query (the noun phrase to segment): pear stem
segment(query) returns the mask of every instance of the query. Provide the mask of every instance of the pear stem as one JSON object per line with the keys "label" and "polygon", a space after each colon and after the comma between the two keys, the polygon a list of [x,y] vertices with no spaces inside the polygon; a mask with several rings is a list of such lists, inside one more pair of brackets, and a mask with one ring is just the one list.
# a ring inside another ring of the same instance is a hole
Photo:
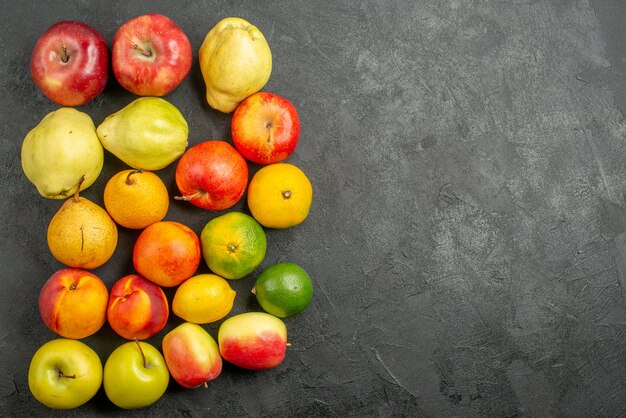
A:
{"label": "pear stem", "polygon": [[143,367],[146,368],[147,368],[147,364],[145,355],[141,347],[140,343],[137,338],[134,338],[134,340],[141,354],[143,361]]}
{"label": "pear stem", "polygon": [[127,185],[131,185],[135,182],[131,179],[131,177],[133,174],[143,173],[144,170],[142,169],[137,169],[129,172],[126,178],[126,181],[125,181]]}
{"label": "pear stem", "polygon": [[82,175],[76,187],[75,194],[74,192],[73,200],[74,202],[78,202],[79,200],[79,194],[81,186],[85,179],[85,177],[86,176]]}

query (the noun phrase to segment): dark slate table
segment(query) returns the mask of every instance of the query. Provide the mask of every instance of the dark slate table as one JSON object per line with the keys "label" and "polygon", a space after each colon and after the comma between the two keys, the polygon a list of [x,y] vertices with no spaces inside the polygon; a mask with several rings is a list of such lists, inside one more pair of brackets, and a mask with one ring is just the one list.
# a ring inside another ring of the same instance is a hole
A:
{"label": "dark slate table", "polygon": [[[392,1],[380,3],[372,1],[226,2],[189,1],[121,2],[2,2],[0,51],[2,176],[0,311],[0,416],[59,416],[36,402],[29,392],[26,378],[30,358],[40,345],[56,337],[40,321],[36,301],[43,282],[61,266],[50,254],[45,239],[47,224],[62,202],[42,199],[21,172],[19,155],[22,138],[44,115],[58,107],[36,90],[27,67],[33,45],[45,28],[62,19],[80,19],[98,28],[110,43],[119,25],[137,15],[155,11],[169,16],[184,28],[196,53],[206,33],[224,16],[242,16],[259,27],[268,39],[274,55],[274,71],[265,89],[292,99],[303,122],[300,145],[288,161],[304,169],[314,185],[314,200],[308,220],[294,229],[268,232],[268,253],[262,268],[282,259],[300,263],[314,278],[315,297],[307,312],[286,321],[292,346],[280,368],[256,374],[228,366],[207,389],[185,390],[173,383],[163,398],[152,406],[123,416],[377,416],[610,417],[626,415],[626,277],[625,144],[626,69],[625,4],[622,0],[436,1]],[[210,109],[204,101],[204,87],[196,56],[190,76],[167,99],[178,106],[190,124],[190,145],[209,139],[229,140],[230,117]],[[138,232],[120,229],[120,243],[112,260],[95,271],[109,286],[132,270],[131,249]],[[97,123],[135,98],[111,78],[103,95],[81,108]],[[218,215],[173,200],[167,219],[182,221],[199,233],[206,222]],[[83,195],[101,204],[104,183],[125,165],[108,153],[102,175]],[[97,334],[84,340],[105,359],[123,341],[106,326]],[[120,414],[101,390],[92,401],[71,413],[71,417]],[[249,292],[255,275],[232,284],[239,293],[233,313],[260,309]],[[174,164],[158,172],[175,195]],[[149,341],[159,347],[163,334],[181,322],[173,317],[164,331]],[[218,323],[205,327],[215,337]],[[243,201],[232,209],[248,211]]]}

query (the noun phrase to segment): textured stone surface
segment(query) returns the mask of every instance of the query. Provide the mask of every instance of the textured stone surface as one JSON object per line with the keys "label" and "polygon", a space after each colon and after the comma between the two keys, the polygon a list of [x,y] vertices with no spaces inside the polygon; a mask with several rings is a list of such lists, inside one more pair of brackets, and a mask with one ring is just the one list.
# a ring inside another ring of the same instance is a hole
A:
{"label": "textured stone surface", "polygon": [[[39,93],[28,75],[29,52],[42,31],[60,19],[81,19],[99,29],[110,43],[118,26],[138,14],[155,11],[170,16],[184,28],[196,52],[209,29],[225,16],[242,16],[263,30],[274,53],[274,69],[267,90],[289,97],[298,108],[302,124],[301,143],[289,161],[303,168],[314,184],[314,202],[307,222],[289,230],[268,232],[268,253],[262,268],[282,259],[301,264],[314,278],[314,300],[305,314],[286,320],[292,346],[281,368],[254,374],[226,366],[222,376],[206,389],[184,390],[174,384],[158,404],[129,416],[529,416],[626,416],[626,271],[625,150],[626,60],[625,3],[620,0],[436,1],[327,1],[265,2],[200,1],[5,3],[0,16],[0,106],[3,186],[0,265],[0,416],[44,415],[49,412],[29,394],[26,376],[30,357],[41,344],[55,337],[38,318],[37,297],[42,284],[60,265],[51,256],[44,241],[47,224],[61,203],[40,198],[21,172],[19,153],[22,138],[46,113],[58,107]],[[180,108],[190,124],[190,145],[208,139],[229,139],[230,116],[213,111],[204,102],[204,88],[196,57],[189,77],[167,99]],[[138,233],[120,229],[120,246],[111,261],[96,271],[108,286],[132,270],[130,251]],[[103,95],[83,108],[97,123],[135,98],[111,79]],[[167,218],[185,223],[199,233],[213,214],[174,200]],[[105,359],[122,341],[108,327],[85,340]],[[249,293],[255,275],[232,284],[238,292],[234,312],[260,309]],[[84,195],[98,203],[107,178],[125,166],[108,154],[102,176]],[[115,410],[102,391],[90,402],[72,416],[108,415]],[[159,172],[175,196],[174,165]],[[179,323],[173,318],[164,332],[149,340],[159,348],[162,335]],[[206,327],[216,337],[217,323]],[[233,208],[247,211],[244,202]]]}

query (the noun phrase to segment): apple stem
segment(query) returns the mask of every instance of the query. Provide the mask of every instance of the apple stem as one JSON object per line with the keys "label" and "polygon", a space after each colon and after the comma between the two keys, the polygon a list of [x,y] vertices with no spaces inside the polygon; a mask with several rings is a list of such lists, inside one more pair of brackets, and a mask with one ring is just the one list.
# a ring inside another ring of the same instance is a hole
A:
{"label": "apple stem", "polygon": [[134,182],[135,181],[131,179],[131,176],[134,174],[143,173],[144,170],[142,169],[135,169],[137,170],[133,170],[127,174],[126,181],[125,181],[127,185],[132,185]]}
{"label": "apple stem", "polygon": [[292,344],[288,342],[286,343],[286,347],[290,348],[291,346],[292,348]]}
{"label": "apple stem", "polygon": [[204,388],[208,388],[208,385],[206,381],[203,383]]}
{"label": "apple stem", "polygon": [[137,44],[133,44],[133,48],[137,50],[143,54],[144,56],[148,57],[152,56],[152,52],[151,51],[144,48]]}
{"label": "apple stem", "polygon": [[60,371],[59,369],[58,374],[58,378],[69,378],[74,379],[76,378],[76,374],[70,376],[66,375],[65,376],[61,369]]}
{"label": "apple stem", "polygon": [[85,177],[83,174],[77,184],[75,192],[73,198],[73,202],[78,202],[79,200],[79,195],[80,189],[82,184],[85,179]]}
{"label": "apple stem", "polygon": [[194,193],[190,195],[180,196],[175,196],[174,198],[175,200],[190,201],[207,193],[201,190],[199,190]]}
{"label": "apple stem", "polygon": [[140,343],[137,338],[134,338],[134,340],[141,354],[143,361],[143,367],[146,368],[147,368],[147,364],[145,355],[141,347]]}
{"label": "apple stem", "polygon": [[256,289],[254,286],[251,291],[251,293],[256,295]]}
{"label": "apple stem", "polygon": [[61,59],[63,63],[67,63],[69,60],[70,56],[67,51],[67,48],[64,44],[62,47],[62,52]]}

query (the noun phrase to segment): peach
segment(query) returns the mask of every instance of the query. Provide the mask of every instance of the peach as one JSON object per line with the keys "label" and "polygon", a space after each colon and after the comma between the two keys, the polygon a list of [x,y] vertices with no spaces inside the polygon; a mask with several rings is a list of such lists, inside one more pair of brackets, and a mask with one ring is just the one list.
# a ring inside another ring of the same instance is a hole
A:
{"label": "peach", "polygon": [[169,314],[169,306],[166,296],[160,287],[138,275],[132,274],[123,277],[115,283],[111,291],[107,309],[107,316],[109,324],[116,333],[125,338],[130,340],[134,339],[141,340],[149,338],[161,331],[167,322]]}
{"label": "peach", "polygon": [[198,268],[201,258],[201,252],[200,241],[196,233],[187,226],[177,222],[169,221],[161,221],[153,224],[144,229],[135,242],[133,253],[133,263],[137,273],[160,286],[169,287],[177,286],[192,276]]}
{"label": "peach", "polygon": [[106,311],[108,296],[107,288],[100,278],[94,274],[78,268],[64,268],[52,274],[41,289],[39,297],[39,310],[44,323],[48,328],[63,337],[73,339],[82,339],[95,333],[102,327],[106,319]]}
{"label": "peach", "polygon": [[287,345],[287,331],[284,322],[279,318],[263,312],[248,312],[227,318],[221,325],[218,332],[218,341],[220,352],[224,360],[242,368],[252,370],[261,370],[268,369],[278,366],[284,359]]}
{"label": "peach", "polygon": [[162,342],[162,350],[170,373],[176,382],[187,388],[194,388],[218,377],[222,369],[222,361],[217,344],[210,334],[199,325],[185,322],[166,334]]}

